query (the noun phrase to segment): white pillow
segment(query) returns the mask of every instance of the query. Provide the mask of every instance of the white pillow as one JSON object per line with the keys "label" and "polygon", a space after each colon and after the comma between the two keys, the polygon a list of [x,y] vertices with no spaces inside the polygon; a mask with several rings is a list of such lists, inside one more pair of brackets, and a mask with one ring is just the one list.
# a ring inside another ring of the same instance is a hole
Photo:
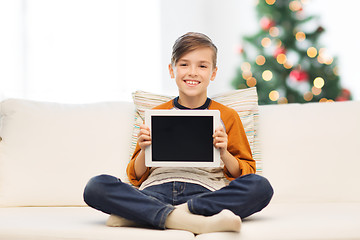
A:
{"label": "white pillow", "polygon": [[[258,109],[258,98],[256,88],[250,88],[230,91],[211,97],[214,100],[236,110],[239,115],[244,127],[252,151],[253,157],[256,162],[257,173],[262,174],[262,164],[261,159],[260,144],[257,131],[259,114]],[[130,150],[130,158],[136,146],[138,131],[139,133],[139,127],[143,121],[146,109],[150,109],[174,98],[174,96],[170,96],[141,91],[137,91],[133,93],[133,99],[136,109],[134,117],[134,121],[132,143]]]}
{"label": "white pillow", "polygon": [[2,139],[0,143],[0,206],[43,206],[66,205],[85,205],[82,198],[83,190],[88,180],[93,176],[104,173],[110,174],[125,178],[125,168],[127,163],[129,146],[131,137],[134,107],[132,103],[119,102],[115,103],[101,103],[81,105],[46,103],[23,100],[9,99],[0,103],[1,125],[0,135]]}

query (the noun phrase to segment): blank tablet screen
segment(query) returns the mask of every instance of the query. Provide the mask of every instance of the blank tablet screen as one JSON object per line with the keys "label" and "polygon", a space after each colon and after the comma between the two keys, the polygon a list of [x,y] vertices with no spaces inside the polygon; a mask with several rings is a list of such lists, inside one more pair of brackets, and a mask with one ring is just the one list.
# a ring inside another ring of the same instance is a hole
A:
{"label": "blank tablet screen", "polygon": [[153,162],[170,161],[184,162],[188,161],[195,162],[213,162],[214,155],[213,148],[213,116],[151,116],[152,160]]}

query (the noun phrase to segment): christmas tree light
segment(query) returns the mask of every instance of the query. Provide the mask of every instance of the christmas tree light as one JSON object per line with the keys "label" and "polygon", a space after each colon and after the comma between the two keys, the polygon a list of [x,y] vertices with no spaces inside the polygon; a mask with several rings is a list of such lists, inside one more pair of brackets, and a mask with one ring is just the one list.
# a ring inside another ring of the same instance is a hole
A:
{"label": "christmas tree light", "polygon": [[296,102],[300,103],[313,102],[345,101],[351,99],[351,95],[350,91],[341,87],[338,67],[336,57],[332,57],[328,50],[319,44],[319,36],[324,32],[324,28],[318,25],[317,17],[313,16],[307,17],[304,12],[304,4],[308,1],[304,0],[259,0],[256,6],[259,22],[259,32],[251,36],[244,37],[241,49],[238,51],[242,58],[243,62],[237,70],[237,74],[233,80],[233,87],[238,88],[257,87],[259,99],[259,104],[290,103]]}

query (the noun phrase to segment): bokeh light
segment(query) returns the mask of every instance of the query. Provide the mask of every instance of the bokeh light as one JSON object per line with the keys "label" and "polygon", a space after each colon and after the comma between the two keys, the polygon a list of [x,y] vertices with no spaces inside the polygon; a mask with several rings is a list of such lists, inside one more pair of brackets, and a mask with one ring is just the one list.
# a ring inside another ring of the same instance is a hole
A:
{"label": "bokeh light", "polygon": [[295,1],[291,1],[289,4],[289,7],[291,11],[295,12],[301,10],[302,6],[300,2],[297,0],[293,0]]}
{"label": "bokeh light", "polygon": [[321,88],[316,88],[315,86],[313,87],[312,88],[312,92],[314,95],[318,95],[321,94],[322,90]]}
{"label": "bokeh light", "polygon": [[306,92],[306,94],[305,92],[303,96],[305,101],[311,101],[313,98],[313,93],[311,92]]}
{"label": "bokeh light", "polygon": [[293,66],[294,65],[287,61],[282,65],[287,69],[291,69]]}
{"label": "bokeh light", "polygon": [[251,77],[252,77],[252,72],[251,71],[247,71],[242,73],[242,77],[245,79],[247,79]]}
{"label": "bokeh light", "polygon": [[270,92],[269,95],[269,99],[272,101],[277,101],[279,99],[280,95],[278,91],[274,90]]}
{"label": "bokeh light", "polygon": [[306,36],[304,32],[297,32],[295,36],[296,40],[300,41],[304,41],[306,38]]}
{"label": "bokeh light", "polygon": [[262,65],[264,65],[266,61],[265,57],[262,55],[258,55],[256,58],[256,63],[261,66]]}
{"label": "bokeh light", "polygon": [[265,0],[265,1],[268,5],[272,5],[277,1],[275,0]]}
{"label": "bokeh light", "polygon": [[278,37],[280,32],[278,27],[271,27],[269,30],[269,32],[270,36],[274,37]]}
{"label": "bokeh light", "polygon": [[316,57],[317,53],[317,49],[314,47],[309,47],[307,50],[307,55],[311,58],[312,58]]}
{"label": "bokeh light", "polygon": [[279,103],[277,104],[287,104],[288,103],[288,99],[285,97],[280,97],[277,102]]}
{"label": "bokeh light", "polygon": [[250,87],[255,87],[257,82],[255,78],[253,77],[251,77],[246,80],[246,84]]}
{"label": "bokeh light", "polygon": [[324,48],[322,48],[319,50],[318,61],[320,63],[329,65],[332,64],[333,60],[333,58],[329,55],[328,51]]}
{"label": "bokeh light", "polygon": [[265,48],[270,46],[271,44],[271,39],[267,37],[266,37],[262,39],[261,44],[264,48],[265,46]]}
{"label": "bokeh light", "polygon": [[262,74],[262,78],[266,81],[270,81],[273,77],[273,73],[269,70],[265,70]]}
{"label": "bokeh light", "polygon": [[315,78],[313,82],[315,87],[320,89],[324,86],[325,82],[323,78],[319,77],[318,77],[316,78]]}
{"label": "bokeh light", "polygon": [[241,65],[241,67],[242,71],[247,72],[251,70],[251,64],[248,62],[243,62]]}
{"label": "bokeh light", "polygon": [[286,63],[286,61],[287,59],[285,54],[279,54],[276,59],[278,60],[276,61],[280,64],[282,64]]}

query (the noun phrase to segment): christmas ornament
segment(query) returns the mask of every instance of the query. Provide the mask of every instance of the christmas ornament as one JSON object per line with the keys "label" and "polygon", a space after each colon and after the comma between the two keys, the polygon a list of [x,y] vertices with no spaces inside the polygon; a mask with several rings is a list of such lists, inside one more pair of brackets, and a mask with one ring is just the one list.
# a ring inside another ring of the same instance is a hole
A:
{"label": "christmas ornament", "polygon": [[340,96],[339,96],[334,100],[339,101],[347,101],[349,100],[351,96],[351,92],[347,89],[342,89]]}
{"label": "christmas ornament", "polygon": [[350,100],[344,97],[340,96],[336,98],[335,101],[340,101],[338,102]]}
{"label": "christmas ornament", "polygon": [[275,22],[271,19],[270,19],[267,17],[263,17],[262,19],[261,17],[260,24],[261,28],[266,31],[268,31],[271,27],[275,26]]}
{"label": "christmas ornament", "polygon": [[342,89],[341,96],[346,97],[348,100],[350,98],[351,94],[351,92],[347,89],[343,88],[345,89]]}
{"label": "christmas ornament", "polygon": [[244,50],[242,45],[238,45],[237,48],[237,50],[236,50],[238,54],[243,54]]}
{"label": "christmas ornament", "polygon": [[297,82],[303,82],[308,80],[308,73],[300,69],[295,69],[291,71],[289,75],[290,79]]}
{"label": "christmas ornament", "polygon": [[274,54],[274,58],[275,58],[279,57],[277,56],[281,54],[286,54],[286,49],[283,47],[279,47],[275,49]]}

